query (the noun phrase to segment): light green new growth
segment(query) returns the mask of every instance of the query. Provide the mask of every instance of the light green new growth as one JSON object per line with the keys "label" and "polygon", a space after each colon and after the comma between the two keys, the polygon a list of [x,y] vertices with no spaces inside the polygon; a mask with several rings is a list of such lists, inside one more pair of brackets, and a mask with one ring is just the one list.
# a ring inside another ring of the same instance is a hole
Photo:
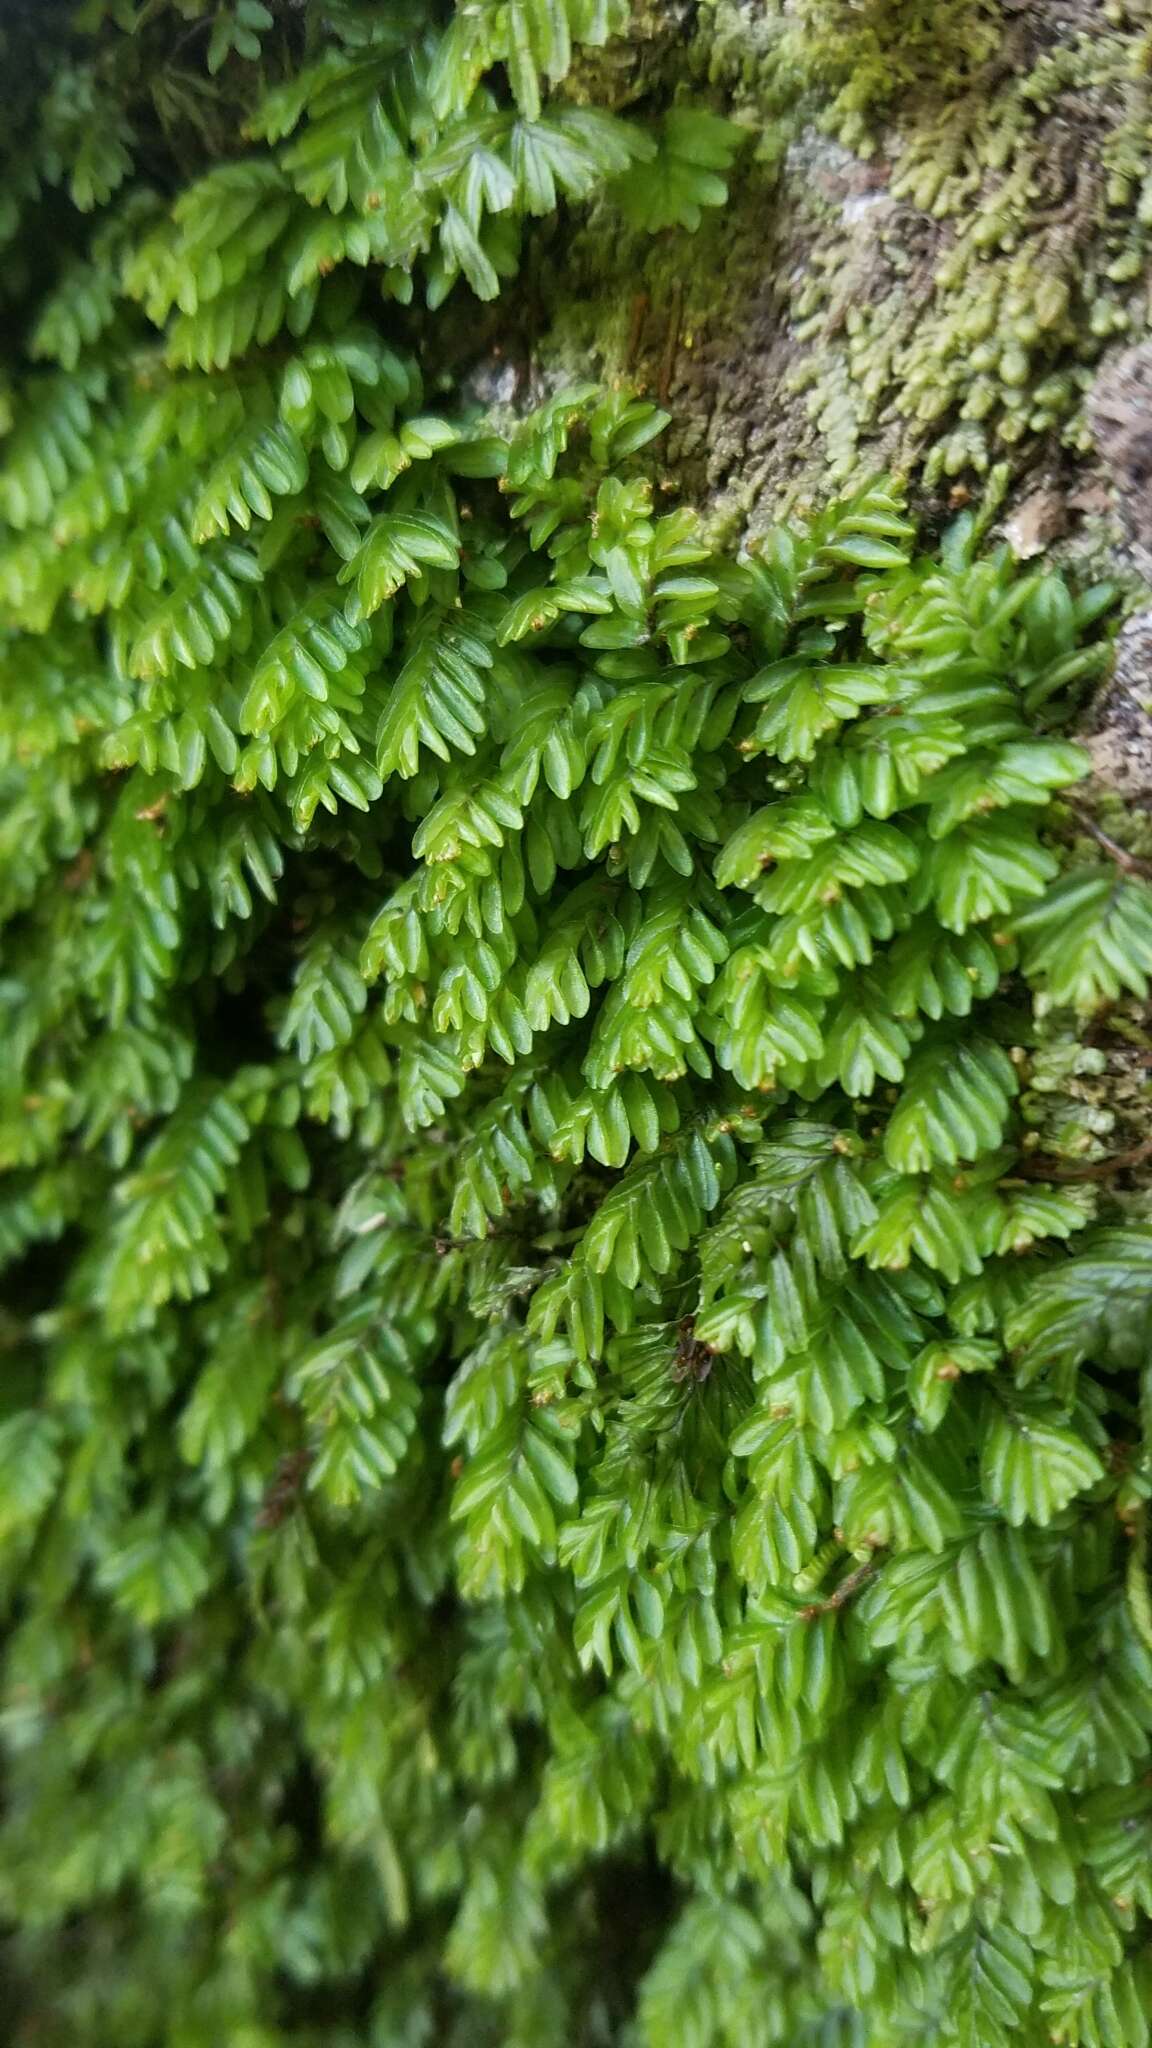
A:
{"label": "light green new growth", "polygon": [[[1152,890],[1107,858],[1068,869],[1057,794],[1086,769],[1060,725],[1105,658],[1108,594],[984,551],[974,520],[921,548],[897,490],[879,481],[733,559],[711,552],[691,511],[656,499],[644,465],[668,415],[632,389],[569,384],[499,434],[452,381],[446,348],[514,275],[529,224],[573,203],[681,233],[721,200],[737,134],[709,109],[663,108],[654,128],[564,98],[572,51],[623,24],[589,0],[521,0],[438,12],[328,0],[295,11],[91,0],[81,52],[33,117],[10,188],[20,321],[0,475],[3,1001],[0,1574],[6,1633],[0,1704],[0,1923],[14,2048],[887,2048],[1141,2048],[1152,2034],[1152,1632],[1145,1565],[1152,1242],[1139,1199],[1068,1168],[1108,1123],[1077,1124],[1074,1027],[1152,982]],[[1032,996],[1067,1018],[1066,1046],[1037,1050]]]}

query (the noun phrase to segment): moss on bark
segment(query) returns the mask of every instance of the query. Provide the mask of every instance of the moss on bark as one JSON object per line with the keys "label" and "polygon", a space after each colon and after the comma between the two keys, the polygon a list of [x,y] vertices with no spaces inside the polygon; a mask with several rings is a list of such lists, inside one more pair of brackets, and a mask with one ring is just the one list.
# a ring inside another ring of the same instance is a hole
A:
{"label": "moss on bark", "polygon": [[589,97],[649,107],[703,92],[751,131],[729,206],[692,236],[677,230],[644,244],[606,207],[576,236],[537,250],[532,356],[538,379],[579,367],[634,378],[670,402],[675,418],[666,459],[678,482],[729,524],[756,527],[782,508],[884,466],[906,473],[930,512],[983,493],[1017,499],[1039,488],[1060,492],[1060,528],[1097,542],[1105,503],[1084,407],[1102,360],[1146,332],[1151,244],[1152,39],[1143,10],[1082,0],[1017,4],[818,0],[710,0],[693,11],[672,3],[638,14],[630,42],[600,57],[582,82]]}

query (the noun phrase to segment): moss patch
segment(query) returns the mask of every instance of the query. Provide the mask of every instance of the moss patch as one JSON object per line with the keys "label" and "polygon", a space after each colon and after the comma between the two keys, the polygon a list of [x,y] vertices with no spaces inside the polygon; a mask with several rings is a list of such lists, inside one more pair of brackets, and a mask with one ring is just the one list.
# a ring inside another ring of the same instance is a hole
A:
{"label": "moss patch", "polygon": [[[886,466],[911,476],[928,517],[976,494],[1071,484],[1090,452],[1084,405],[1102,356],[1146,332],[1152,228],[1152,36],[1135,9],[1071,0],[1060,6],[940,6],[937,0],[806,1],[798,7],[713,0],[688,24],[680,10],[651,9],[611,72],[616,105],[651,109],[710,88],[714,105],[749,126],[751,143],[729,206],[692,236],[680,230],[640,245],[607,208],[555,260],[540,250],[533,362],[542,379],[576,368],[632,378],[670,402],[678,423],[668,454],[678,482],[729,525],[752,525]],[[572,304],[574,270],[587,287]]]}
{"label": "moss patch", "polygon": [[1004,33],[1004,16],[996,0],[800,0],[794,20],[780,39],[780,69],[805,91],[817,83],[828,96],[825,123],[848,146],[868,145],[875,133],[877,120],[897,105],[929,97],[936,103],[971,86],[998,49]]}

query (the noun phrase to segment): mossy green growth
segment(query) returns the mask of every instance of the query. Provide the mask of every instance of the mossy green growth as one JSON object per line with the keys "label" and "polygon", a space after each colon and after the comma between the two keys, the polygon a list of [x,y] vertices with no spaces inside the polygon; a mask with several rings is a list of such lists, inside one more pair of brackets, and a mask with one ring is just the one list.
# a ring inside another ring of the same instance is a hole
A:
{"label": "mossy green growth", "polygon": [[[751,135],[733,206],[694,255],[660,240],[646,253],[622,248],[611,220],[593,221],[576,252],[585,283],[578,341],[558,290],[556,361],[592,346],[609,374],[642,371],[652,389],[678,401],[673,454],[682,471],[736,514],[763,520],[794,485],[801,500],[890,464],[937,496],[974,490],[1003,464],[1009,481],[1078,463],[1089,447],[1083,405],[1105,351],[1146,333],[1152,233],[1148,27],[1141,10],[1109,6],[1089,34],[1070,11],[879,7],[751,8],[724,0],[701,11],[692,43],[640,46],[634,83],[667,94],[674,69],[718,95]],[[925,65],[884,99],[843,61],[858,36],[890,48],[890,30],[910,18]],[[650,307],[637,357],[631,306],[641,293]],[[842,93],[862,91],[872,112],[844,116]],[[542,362],[551,360],[548,332],[538,342]]]}
{"label": "mossy green growth", "polygon": [[855,147],[873,140],[879,122],[909,101],[929,99],[936,105],[971,87],[1003,39],[1004,21],[998,0],[800,0],[790,13],[779,47],[780,67],[792,69],[798,82],[821,90],[829,100],[820,118],[846,146]]}
{"label": "mossy green growth", "polygon": [[[874,222],[877,240],[872,288],[848,298],[843,291],[843,237],[829,236],[793,311],[803,350],[796,377],[805,384],[835,472],[847,477],[866,455],[870,438],[887,433],[904,455],[917,451],[926,483],[985,471],[1004,451],[1067,439],[1082,447],[1081,403],[1105,347],[1144,332],[1152,202],[1147,169],[1150,123],[1143,34],[1116,29],[1059,43],[1004,79],[907,112]],[[950,223],[944,233],[922,233],[920,221]]]}

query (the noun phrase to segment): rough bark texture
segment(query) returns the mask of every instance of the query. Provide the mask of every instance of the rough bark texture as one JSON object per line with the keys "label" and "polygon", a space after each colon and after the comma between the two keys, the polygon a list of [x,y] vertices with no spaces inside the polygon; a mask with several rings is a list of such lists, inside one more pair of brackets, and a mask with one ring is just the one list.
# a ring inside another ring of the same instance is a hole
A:
{"label": "rough bark texture", "polygon": [[[516,361],[477,370],[477,387],[515,402],[574,372],[630,378],[660,396],[674,416],[663,453],[670,485],[694,498],[732,540],[881,468],[901,472],[929,529],[972,502],[1025,558],[1056,548],[1087,574],[1119,577],[1133,610],[1152,568],[1152,347],[1146,346],[1152,252],[1152,39],[1146,7],[1103,0],[708,0],[655,0],[627,41],[600,56],[574,88],[623,108],[663,106],[685,91],[732,115],[751,131],[726,209],[651,241],[624,234],[608,215],[539,249],[522,312],[526,339]],[[1152,613],[1126,628],[1112,685],[1085,717],[1102,777],[1138,807],[1152,806]]]}

